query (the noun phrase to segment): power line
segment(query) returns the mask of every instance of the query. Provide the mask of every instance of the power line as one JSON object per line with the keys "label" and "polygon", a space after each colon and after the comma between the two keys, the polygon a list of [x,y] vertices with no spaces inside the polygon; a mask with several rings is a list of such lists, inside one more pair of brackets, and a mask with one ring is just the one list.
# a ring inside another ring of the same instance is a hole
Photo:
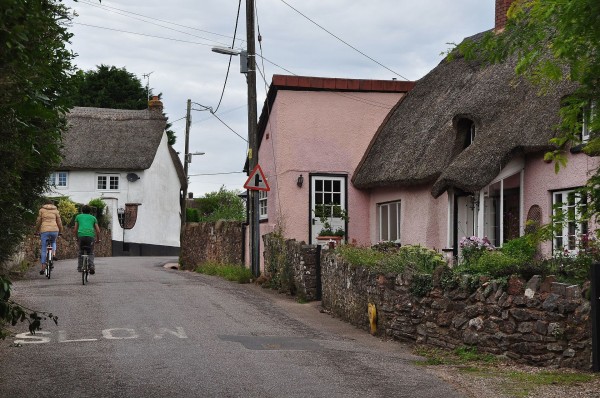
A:
{"label": "power line", "polygon": [[[170,38],[166,37],[152,35],[139,33],[111,28],[94,25],[77,22],[74,22],[75,25],[78,25],[90,27],[118,32],[141,36],[161,39],[186,43],[207,46],[214,46],[214,44],[200,43],[186,40]],[[214,42],[215,43],[222,44],[216,41]]]}
{"label": "power line", "polygon": [[239,174],[244,174],[246,173],[242,171],[239,171],[235,172],[230,172],[212,173],[205,173],[193,174],[189,174],[188,177],[199,176],[209,176],[220,175]]}
{"label": "power line", "polygon": [[279,0],[283,3],[299,14],[312,23],[346,45],[362,55],[379,65],[391,72],[404,79],[409,80],[397,72],[389,68],[378,61],[374,59],[350,44],[334,34],[307,16],[292,6],[284,0]]}
{"label": "power line", "polygon": [[[105,9],[108,11],[114,12],[120,15],[150,23],[152,22],[142,20],[142,19],[132,17],[125,14],[130,14],[157,21],[197,31],[210,34],[227,38],[232,38],[229,36],[217,33],[196,28],[164,20],[151,17],[141,14],[114,7],[109,6],[95,3],[84,0],[79,0],[79,2],[85,4],[99,8]],[[174,30],[171,28],[156,24],[156,26],[165,27],[163,28]],[[186,34],[191,34],[187,32],[176,31]],[[246,40],[238,39],[242,42]],[[208,40],[213,40],[211,39],[205,39]]]}
{"label": "power line", "polygon": [[192,103],[196,105],[197,105],[203,108],[204,109],[193,109],[191,110],[198,111],[208,111],[218,120],[231,131],[236,135],[246,142],[248,142],[248,140],[235,131],[235,130],[228,125],[220,118],[215,114],[212,108],[212,107],[207,106],[194,102]]}

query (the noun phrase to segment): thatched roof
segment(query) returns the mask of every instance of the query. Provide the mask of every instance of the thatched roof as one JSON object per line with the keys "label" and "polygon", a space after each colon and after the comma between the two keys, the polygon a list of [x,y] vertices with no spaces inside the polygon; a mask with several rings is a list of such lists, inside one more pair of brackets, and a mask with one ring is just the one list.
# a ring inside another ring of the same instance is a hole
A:
{"label": "thatched roof", "polygon": [[63,159],[59,169],[66,170],[144,170],[151,166],[165,130],[166,119],[160,110],[130,110],[95,108],[74,107],[68,115],[68,129],[63,136]]}
{"label": "thatched roof", "polygon": [[[559,123],[558,112],[561,98],[574,87],[563,84],[550,94],[543,96],[539,95],[539,88],[534,87],[528,82],[514,75],[514,62],[490,65],[482,65],[459,57],[451,61],[444,60],[428,74],[417,82],[414,89],[392,110],[380,128],[354,174],[353,183],[357,188],[367,188],[387,186],[402,186],[433,183],[431,193],[436,198],[452,186],[470,192],[476,191],[486,186],[516,154],[545,150],[549,148],[549,139],[555,134],[555,126]],[[457,122],[462,118],[468,118],[474,122],[476,129],[475,141],[463,151],[462,140],[457,137]]]}

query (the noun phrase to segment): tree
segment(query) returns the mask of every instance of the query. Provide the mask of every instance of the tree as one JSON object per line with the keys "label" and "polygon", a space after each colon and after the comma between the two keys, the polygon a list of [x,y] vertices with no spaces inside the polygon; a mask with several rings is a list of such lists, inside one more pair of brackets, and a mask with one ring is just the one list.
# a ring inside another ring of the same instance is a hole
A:
{"label": "tree", "polygon": [[[600,2],[596,0],[514,0],[508,12],[508,18],[505,30],[498,34],[489,31],[480,42],[466,40],[458,46],[458,50],[469,59],[477,58],[490,62],[502,62],[513,56],[517,57],[516,73],[526,77],[540,88],[542,93],[558,81],[572,81],[578,85],[572,95],[564,100],[561,110],[561,121],[557,136],[551,141],[557,149],[546,154],[546,159],[555,161],[557,171],[566,164],[565,149],[571,145],[581,143],[581,131],[585,122],[589,131],[600,132]],[[600,214],[600,175],[597,169],[595,174],[588,182],[586,190],[591,200],[590,210],[594,216]],[[590,155],[600,155],[600,135],[592,135],[583,150]]]}
{"label": "tree", "polygon": [[[124,68],[119,68],[102,64],[95,70],[83,71],[79,70],[71,77],[75,88],[73,95],[70,99],[75,106],[120,109],[142,110],[148,108],[148,100],[153,96],[152,89],[147,89],[142,83],[134,74],[129,72]],[[166,130],[169,145],[174,145],[176,141],[175,131],[170,130],[171,124],[167,123]],[[159,99],[162,95],[163,94],[159,94]]]}
{"label": "tree", "polygon": [[[0,221],[4,231],[0,236],[0,264],[9,260],[35,219],[41,196],[48,188],[47,177],[60,161],[61,132],[66,128],[66,113],[71,87],[72,53],[65,47],[71,36],[67,29],[67,24],[71,18],[68,8],[59,0],[3,0],[3,13],[0,19],[0,98],[0,129],[2,136],[0,147]],[[10,300],[10,281],[0,275],[0,338],[4,324],[28,320],[32,331],[39,327],[41,318],[37,313],[28,311]]]}
{"label": "tree", "polygon": [[240,192],[236,190],[226,190],[223,185],[219,191],[205,194],[203,197],[195,200],[196,204],[195,208],[198,213],[198,221],[205,222],[209,222],[221,220],[243,221],[246,217],[244,201],[238,196]]}

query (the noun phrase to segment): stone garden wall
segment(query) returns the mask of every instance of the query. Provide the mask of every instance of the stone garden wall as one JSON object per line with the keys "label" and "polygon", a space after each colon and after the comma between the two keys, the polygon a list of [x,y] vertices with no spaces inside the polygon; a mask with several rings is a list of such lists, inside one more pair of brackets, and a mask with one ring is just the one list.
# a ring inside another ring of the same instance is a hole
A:
{"label": "stone garden wall", "polygon": [[303,242],[298,242],[294,240],[286,240],[276,233],[263,235],[264,258],[265,264],[265,275],[269,282],[269,286],[283,293],[295,295],[309,301],[320,299],[320,266],[319,262],[320,254],[320,247],[316,245],[307,245]]}
{"label": "stone garden wall", "polygon": [[451,349],[463,346],[475,346],[482,351],[506,356],[518,362],[538,366],[570,367],[585,370],[591,370],[591,305],[580,287],[557,283],[553,277],[543,279],[537,276],[528,281],[512,277],[506,286],[494,281],[487,282],[471,293],[467,288],[441,289],[441,275],[433,277],[433,289],[421,297],[416,297],[409,292],[413,276],[409,274],[384,274],[360,267],[351,267],[333,252],[323,252],[321,256],[322,288],[322,306],[334,316],[340,318],[365,330],[369,330],[368,303],[374,304],[377,311],[377,335],[384,337]]}
{"label": "stone garden wall", "polygon": [[184,230],[181,242],[180,262],[183,269],[191,270],[197,265],[208,262],[214,262],[222,264],[243,264],[243,223],[234,221],[217,221],[219,222],[193,223],[187,223]]}

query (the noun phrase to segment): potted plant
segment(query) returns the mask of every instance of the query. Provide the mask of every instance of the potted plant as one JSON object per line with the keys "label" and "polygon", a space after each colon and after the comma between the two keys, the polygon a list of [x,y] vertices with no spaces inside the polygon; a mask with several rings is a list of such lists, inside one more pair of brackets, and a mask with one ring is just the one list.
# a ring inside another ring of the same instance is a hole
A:
{"label": "potted plant", "polygon": [[333,217],[340,218],[346,223],[348,220],[347,212],[338,205],[315,205],[315,214],[319,219],[322,225],[322,229],[318,232],[317,240],[327,242],[329,243],[330,247],[341,243],[345,236],[345,231],[343,227],[334,228],[331,224]]}

